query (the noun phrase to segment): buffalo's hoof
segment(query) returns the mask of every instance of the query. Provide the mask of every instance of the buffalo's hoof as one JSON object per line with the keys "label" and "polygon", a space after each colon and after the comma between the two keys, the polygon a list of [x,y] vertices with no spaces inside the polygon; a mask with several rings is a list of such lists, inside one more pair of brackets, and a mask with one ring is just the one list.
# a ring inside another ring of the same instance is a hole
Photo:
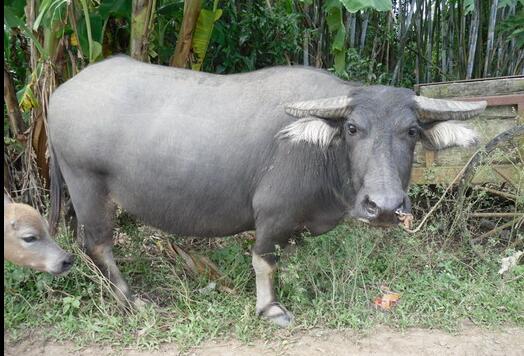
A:
{"label": "buffalo's hoof", "polygon": [[292,314],[281,304],[277,302],[274,302],[269,304],[265,307],[258,311],[257,312],[258,315],[263,317],[271,321],[280,327],[286,328],[292,323],[294,318]]}
{"label": "buffalo's hoof", "polygon": [[153,304],[150,302],[145,300],[138,297],[133,297],[132,302],[133,307],[137,310],[140,311],[141,311],[145,310],[147,306],[151,306]]}
{"label": "buffalo's hoof", "polygon": [[155,306],[156,306],[154,303],[149,301],[133,295],[134,296],[125,297],[125,299],[119,299],[123,306],[131,311],[136,311],[141,312],[145,311],[148,307]]}

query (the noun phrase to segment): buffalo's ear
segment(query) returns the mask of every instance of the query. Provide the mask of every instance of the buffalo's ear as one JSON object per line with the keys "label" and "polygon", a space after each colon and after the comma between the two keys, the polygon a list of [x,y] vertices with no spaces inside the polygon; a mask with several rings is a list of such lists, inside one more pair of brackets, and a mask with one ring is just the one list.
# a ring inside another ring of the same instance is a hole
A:
{"label": "buffalo's ear", "polygon": [[418,119],[424,127],[422,137],[423,144],[430,149],[437,150],[455,146],[466,147],[477,144],[478,140],[478,136],[472,129],[463,124],[453,120],[463,120],[470,119],[478,115],[484,111],[487,105],[487,101],[480,101],[476,102],[429,98],[417,95],[414,99]]}
{"label": "buffalo's ear", "polygon": [[340,134],[340,125],[337,125],[330,121],[314,117],[306,117],[293,122],[285,127],[277,133],[277,138],[282,139],[288,139],[292,142],[302,142],[316,145],[324,149],[328,147],[334,139],[336,137]]}
{"label": "buffalo's ear", "polygon": [[423,126],[421,138],[422,142],[425,147],[432,150],[439,150],[455,146],[468,147],[478,144],[478,136],[476,132],[461,122],[453,121],[443,121]]}

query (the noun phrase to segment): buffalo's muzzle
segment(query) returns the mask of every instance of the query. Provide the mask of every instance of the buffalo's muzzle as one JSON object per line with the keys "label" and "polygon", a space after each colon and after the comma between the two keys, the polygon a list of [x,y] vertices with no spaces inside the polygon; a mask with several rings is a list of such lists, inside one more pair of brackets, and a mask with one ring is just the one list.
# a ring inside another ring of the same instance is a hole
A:
{"label": "buffalo's muzzle", "polygon": [[367,195],[364,198],[362,202],[362,213],[364,219],[375,225],[394,225],[399,223],[399,213],[409,213],[411,210],[411,204],[406,194],[402,192],[402,194],[382,195],[373,196]]}

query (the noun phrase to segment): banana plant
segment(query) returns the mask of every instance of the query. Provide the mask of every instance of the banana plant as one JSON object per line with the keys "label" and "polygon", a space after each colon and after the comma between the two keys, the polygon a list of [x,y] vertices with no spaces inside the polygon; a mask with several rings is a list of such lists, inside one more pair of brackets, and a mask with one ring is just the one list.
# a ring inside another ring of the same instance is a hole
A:
{"label": "banana plant", "polygon": [[340,76],[347,78],[346,65],[346,56],[347,52],[346,43],[346,31],[343,20],[343,8],[352,13],[367,9],[373,9],[379,11],[391,11],[392,7],[392,3],[391,0],[328,0],[325,4],[324,8],[328,29],[332,36],[331,52],[334,56],[334,68],[336,73]]}
{"label": "banana plant", "polygon": [[195,60],[192,64],[192,70],[200,71],[202,67],[213,30],[215,22],[219,20],[222,15],[222,10],[217,8],[219,0],[214,0],[213,10],[201,9],[198,17],[194,33],[192,39],[192,49],[195,56]]}

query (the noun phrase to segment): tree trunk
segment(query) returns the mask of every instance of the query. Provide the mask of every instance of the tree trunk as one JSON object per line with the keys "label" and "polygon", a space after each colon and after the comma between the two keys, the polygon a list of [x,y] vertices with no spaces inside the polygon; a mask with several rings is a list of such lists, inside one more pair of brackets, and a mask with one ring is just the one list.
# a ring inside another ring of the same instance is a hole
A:
{"label": "tree trunk", "polygon": [[133,0],[132,5],[131,31],[130,44],[130,56],[141,61],[148,61],[149,56],[148,53],[149,35],[151,28],[152,15],[155,10],[156,4],[156,0]]}
{"label": "tree trunk", "polygon": [[4,101],[7,108],[7,112],[9,120],[9,126],[12,134],[14,138],[19,138],[19,135],[23,133],[26,129],[25,123],[24,123],[21,112],[19,108],[19,104],[16,96],[16,92],[11,76],[9,72],[6,68],[4,63]]}
{"label": "tree trunk", "polygon": [[192,37],[200,11],[201,4],[201,0],[185,0],[184,7],[184,12],[183,19],[176,45],[175,51],[170,61],[170,65],[172,66],[184,68],[189,66],[190,52],[191,51]]}

